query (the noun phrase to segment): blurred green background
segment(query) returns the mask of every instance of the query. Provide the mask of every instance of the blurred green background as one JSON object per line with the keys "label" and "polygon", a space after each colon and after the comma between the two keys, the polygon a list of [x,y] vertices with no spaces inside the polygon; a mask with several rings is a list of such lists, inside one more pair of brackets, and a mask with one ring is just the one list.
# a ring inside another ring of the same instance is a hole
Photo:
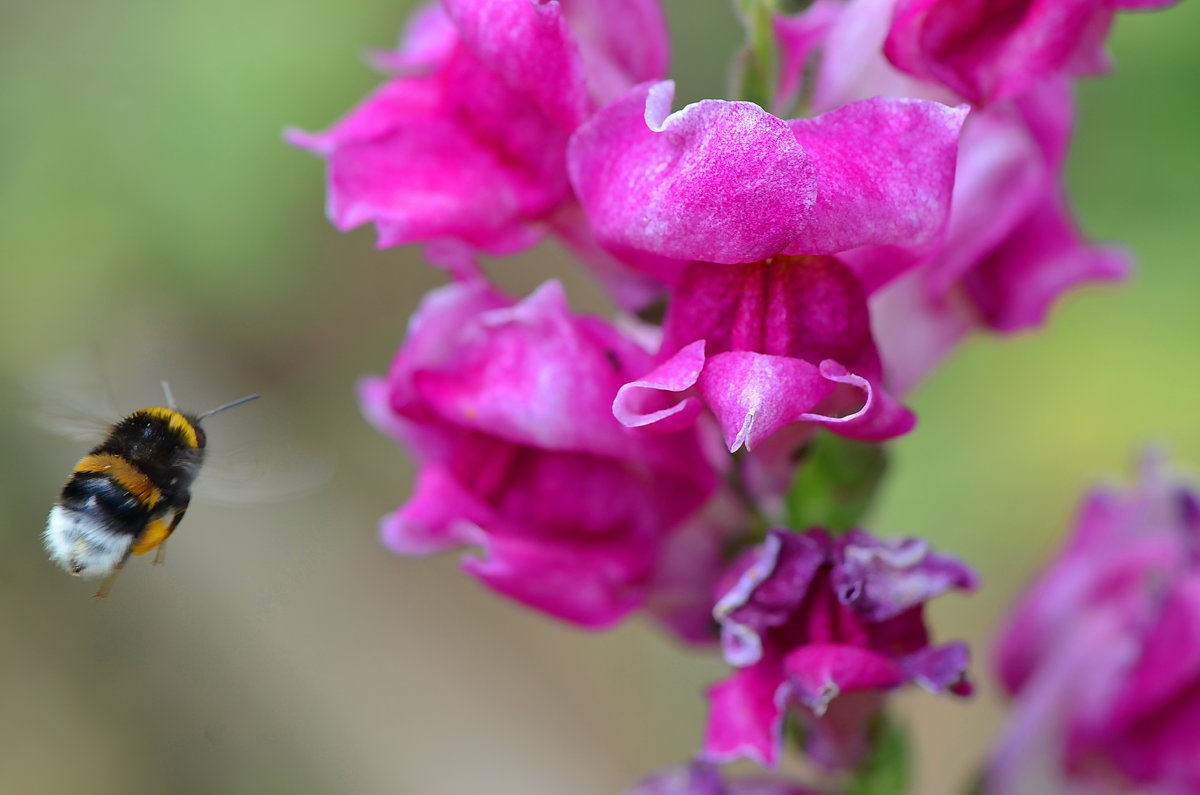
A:
{"label": "blurred green background", "polygon": [[[377,82],[359,56],[394,41],[409,6],[390,2],[89,2],[6,3],[0,45],[0,253],[0,475],[0,791],[16,793],[616,793],[650,768],[684,759],[697,747],[704,715],[701,688],[724,671],[720,662],[676,647],[641,620],[598,637],[574,632],[500,601],[458,574],[454,557],[420,561],[396,558],[377,546],[374,523],[408,494],[412,472],[404,454],[361,422],[352,391],[358,375],[384,370],[418,299],[442,278],[409,250],[374,251],[371,231],[335,234],[324,220],[322,164],[279,141],[285,124],[319,129]],[[913,398],[922,424],[895,448],[895,468],[872,524],[881,532],[922,534],[979,566],[983,592],[934,606],[936,634],[973,640],[982,694],[966,704],[910,692],[898,700],[917,733],[920,794],[954,793],[973,767],[1000,715],[983,660],[988,626],[1062,532],[1082,489],[1100,477],[1127,477],[1140,444],[1159,439],[1182,464],[1200,461],[1197,368],[1200,225],[1199,5],[1193,2],[1157,15],[1123,15],[1112,40],[1117,72],[1083,85],[1070,177],[1081,221],[1091,235],[1128,244],[1141,265],[1126,288],[1084,289],[1071,296],[1037,335],[972,341]],[[84,446],[49,436],[26,421],[29,391],[65,369],[76,378],[72,400],[122,411],[159,402],[159,379],[169,379],[182,403],[201,409],[255,390],[266,399],[212,423],[214,449],[262,426],[335,468],[330,481],[291,500],[231,507],[197,499],[160,570],[134,560],[105,603],[45,562],[38,538],[46,512]],[[725,4],[670,1],[680,100],[723,94],[725,60],[738,32]],[[563,276],[576,309],[603,310],[604,302],[555,248],[546,248],[493,269],[507,288],[524,292],[551,274]]]}

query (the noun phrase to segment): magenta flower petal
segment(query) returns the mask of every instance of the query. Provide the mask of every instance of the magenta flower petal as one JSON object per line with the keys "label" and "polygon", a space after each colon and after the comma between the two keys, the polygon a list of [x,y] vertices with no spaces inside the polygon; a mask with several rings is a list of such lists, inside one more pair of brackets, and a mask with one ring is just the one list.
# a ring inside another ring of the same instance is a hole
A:
{"label": "magenta flower petal", "polygon": [[572,139],[567,154],[572,183],[599,239],[605,244],[644,250],[667,257],[725,263],[750,262],[777,254],[796,236],[816,196],[816,180],[806,155],[784,123],[751,103],[705,100],[670,113],[674,84],[668,81],[635,87],[582,125]]}
{"label": "magenta flower petal", "polygon": [[496,591],[547,614],[589,628],[607,627],[643,604],[654,584],[666,539],[704,505],[717,479],[695,432],[652,434],[624,427],[612,417],[612,403],[619,386],[651,365],[648,352],[599,318],[572,315],[556,282],[547,284],[517,303],[480,282],[466,281],[429,293],[410,323],[408,337],[384,379],[365,379],[359,388],[364,412],[379,429],[409,447],[421,468],[416,491],[400,509],[382,522],[384,541],[399,554],[423,554],[466,545],[483,553],[464,562],[466,571]]}
{"label": "magenta flower petal", "polygon": [[515,535],[482,534],[483,558],[466,557],[462,565],[464,570],[494,590],[542,612],[586,629],[602,629],[615,624],[639,606],[645,597],[641,589],[630,586],[647,576],[647,549],[621,544],[575,544]]}
{"label": "magenta flower petal", "polygon": [[705,340],[698,340],[681,349],[642,378],[625,384],[618,390],[612,409],[617,420],[628,427],[656,426],[660,430],[673,430],[684,427],[691,423],[702,409],[702,403],[698,398],[689,396],[670,404],[669,399],[688,390],[695,385],[705,364]]}
{"label": "magenta flower petal", "polygon": [[415,483],[412,496],[401,509],[385,517],[381,522],[380,531],[383,542],[396,553],[406,555],[427,555],[466,545],[480,544],[484,538],[479,526],[490,522],[495,512],[477,499],[459,484],[456,478],[441,468],[431,467],[422,472]]}
{"label": "magenta flower petal", "polygon": [[437,409],[447,420],[516,442],[540,447],[621,455],[629,443],[628,436],[616,422],[580,422],[578,418],[610,415],[613,396],[619,385],[618,371],[628,368],[635,371],[648,365],[649,355],[613,333],[600,345],[570,313],[560,283],[549,281],[516,307],[497,309],[479,317],[478,336],[459,348],[459,361],[453,369],[415,372],[414,384],[423,401]]}
{"label": "magenta flower petal", "polygon": [[951,108],[938,103],[911,99],[873,99],[852,103],[812,119],[796,119],[787,123],[814,165],[819,187],[815,204],[798,233],[783,251],[793,254],[830,254],[865,245],[920,246],[936,239],[943,229],[949,210],[960,130],[968,112],[966,107]]}
{"label": "magenta flower petal", "polygon": [[840,435],[865,441],[879,441],[908,433],[915,425],[916,417],[872,380],[851,372],[844,366],[831,360],[824,360],[820,366],[820,375],[832,383],[847,385],[862,393],[861,406],[845,414],[831,414],[819,412],[810,412],[801,415],[798,420],[820,424]]}
{"label": "magenta flower petal", "polygon": [[724,762],[743,757],[755,760],[764,766],[773,768],[777,764],[788,686],[778,664],[761,663],[735,670],[728,678],[712,686],[708,692],[710,709],[703,747],[703,758],[715,762]]}
{"label": "magenta flower petal", "polygon": [[825,713],[833,699],[844,693],[897,687],[907,680],[904,670],[897,662],[881,654],[862,648],[837,644],[809,644],[796,649],[788,654],[784,661],[784,669],[798,701],[819,716]]}
{"label": "magenta flower petal", "polygon": [[[328,213],[335,226],[344,231],[369,222],[377,223],[380,247],[451,236],[493,253],[507,253],[531,243],[539,235],[524,219],[546,213],[568,191],[561,165],[554,166],[554,150],[546,142],[557,137],[564,147],[567,133],[544,128],[537,140],[543,151],[535,152],[528,140],[488,141],[462,119],[442,94],[442,81],[436,77],[398,77],[383,86],[340,123],[320,134],[288,132],[288,140],[325,156],[328,162]],[[526,100],[459,57],[445,69],[458,74],[457,82],[475,84],[477,101],[485,97],[515,113],[533,113]]]}
{"label": "magenta flower petal", "polygon": [[446,13],[455,23],[465,44],[477,58],[510,86],[518,87],[530,97],[547,117],[568,130],[573,129],[588,115],[590,104],[580,53],[558,2],[510,2],[506,0],[442,0]]}

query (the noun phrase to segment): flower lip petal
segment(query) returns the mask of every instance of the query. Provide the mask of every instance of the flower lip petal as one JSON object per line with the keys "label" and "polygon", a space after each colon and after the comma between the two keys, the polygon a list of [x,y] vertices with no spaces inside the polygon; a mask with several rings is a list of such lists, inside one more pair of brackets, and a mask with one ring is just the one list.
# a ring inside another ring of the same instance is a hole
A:
{"label": "flower lip petal", "polygon": [[896,688],[907,680],[902,666],[880,653],[866,648],[837,644],[824,644],[814,643],[799,647],[789,653],[784,660],[784,667],[797,699],[819,717],[824,714],[833,700],[843,692]]}
{"label": "flower lip petal", "polygon": [[909,432],[915,425],[916,419],[912,412],[898,403],[869,379],[851,372],[843,365],[832,360],[824,360],[820,366],[820,373],[823,378],[835,383],[848,385],[862,390],[864,394],[862,406],[850,413],[841,416],[809,411],[796,419],[822,424],[832,431],[846,437],[869,441],[888,439]]}
{"label": "flower lip petal", "polygon": [[613,402],[613,414],[619,422],[628,427],[656,426],[660,430],[675,430],[691,423],[703,408],[698,398],[689,396],[672,405],[657,409],[647,407],[655,396],[684,392],[695,384],[704,366],[704,340],[699,340],[686,346],[639,380],[629,382],[620,387]]}

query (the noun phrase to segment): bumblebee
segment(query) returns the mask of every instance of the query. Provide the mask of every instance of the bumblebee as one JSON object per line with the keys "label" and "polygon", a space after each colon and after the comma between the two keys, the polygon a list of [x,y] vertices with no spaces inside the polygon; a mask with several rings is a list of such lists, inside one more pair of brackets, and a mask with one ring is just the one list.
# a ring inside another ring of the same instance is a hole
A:
{"label": "bumblebee", "polygon": [[260,396],[251,395],[197,415],[177,411],[169,387],[164,383],[168,406],[139,409],[110,426],[105,439],[78,462],[49,515],[42,541],[51,560],[73,576],[104,579],[96,595],[102,599],[130,555],[143,555],[155,549],[155,564],[162,563],[167,540],[177,527],[188,509],[191,488],[205,457],[206,437],[201,420]]}

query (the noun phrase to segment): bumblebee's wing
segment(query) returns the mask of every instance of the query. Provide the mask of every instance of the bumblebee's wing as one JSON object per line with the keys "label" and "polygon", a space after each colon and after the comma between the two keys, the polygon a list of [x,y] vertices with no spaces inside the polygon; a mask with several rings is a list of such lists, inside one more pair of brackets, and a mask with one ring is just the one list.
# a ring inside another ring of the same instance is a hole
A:
{"label": "bumblebee's wing", "polygon": [[294,435],[276,425],[247,428],[239,432],[232,428],[221,428],[215,420],[205,426],[209,437],[205,463],[192,489],[194,498],[221,504],[237,504],[287,501],[319,488],[330,480],[333,470],[332,461],[308,448]]}
{"label": "bumblebee's wing", "polygon": [[120,416],[113,407],[113,400],[104,380],[97,375],[93,361],[81,352],[75,352],[48,363],[33,373],[24,385],[23,413],[29,423],[49,433],[68,439],[95,444],[105,437],[110,427]]}

